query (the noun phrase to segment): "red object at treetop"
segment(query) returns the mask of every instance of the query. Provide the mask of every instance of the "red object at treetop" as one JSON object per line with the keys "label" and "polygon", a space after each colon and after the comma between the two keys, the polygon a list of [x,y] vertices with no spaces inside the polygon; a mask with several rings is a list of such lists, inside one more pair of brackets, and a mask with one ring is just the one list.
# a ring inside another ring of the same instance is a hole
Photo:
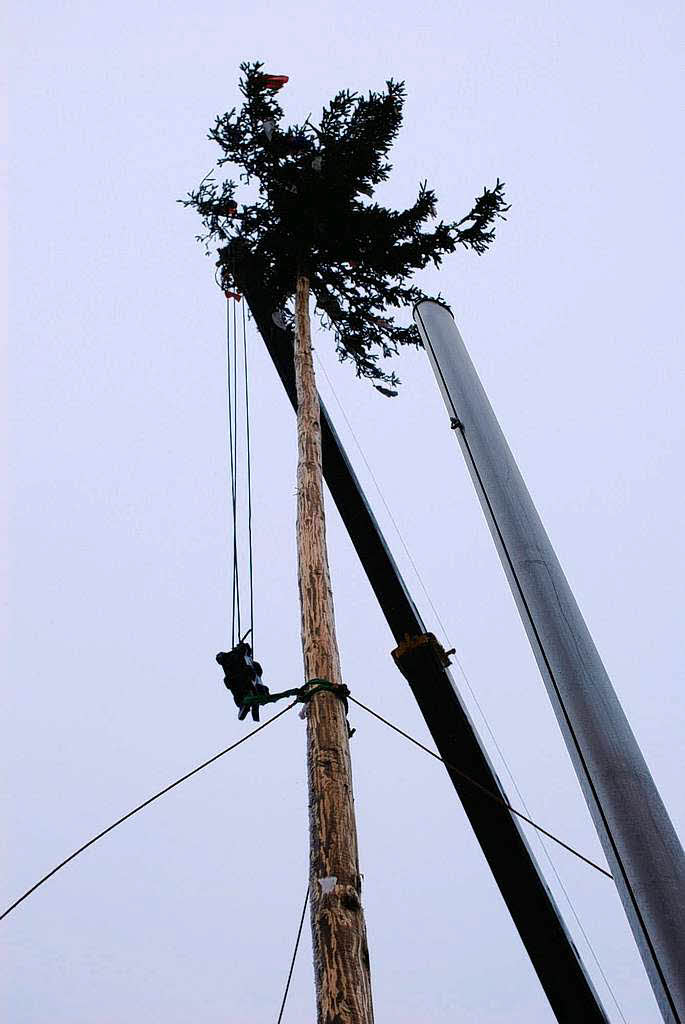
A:
{"label": "red object at treetop", "polygon": [[272,91],[279,91],[289,80],[289,76],[283,75],[264,74],[262,77],[264,87]]}
{"label": "red object at treetop", "polygon": [[226,204],[226,211],[227,215],[232,217],[236,215],[238,210],[238,206],[236,202],[232,200],[228,200]]}
{"label": "red object at treetop", "polygon": [[242,297],[240,293],[232,291],[225,291],[224,294],[227,299],[233,299],[240,302]]}

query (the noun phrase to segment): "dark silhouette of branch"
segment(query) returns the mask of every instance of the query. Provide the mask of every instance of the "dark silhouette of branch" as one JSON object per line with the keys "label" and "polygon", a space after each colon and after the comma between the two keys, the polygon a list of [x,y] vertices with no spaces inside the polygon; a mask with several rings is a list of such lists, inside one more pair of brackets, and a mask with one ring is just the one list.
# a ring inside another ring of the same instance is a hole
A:
{"label": "dark silhouette of branch", "polygon": [[[399,379],[378,364],[394,356],[402,345],[421,345],[416,327],[397,325],[393,312],[426,297],[409,279],[429,264],[437,266],[460,245],[482,254],[494,240],[495,224],[508,210],[501,181],[476,199],[470,212],[458,222],[436,221],[437,198],[423,181],[413,206],[399,212],[374,202],[375,188],[387,179],[392,169],[387,157],[400,129],[406,92],[404,82],[387,81],[385,90],[363,96],[343,89],[324,107],[319,124],[283,125],[283,110],[260,63],[242,63],[240,85],[244,103],[219,117],[209,134],[223,152],[216,166],[230,165],[239,171],[239,185],[232,178],[219,183],[211,173],[182,202],[200,213],[205,231],[199,237],[217,257],[217,281],[225,291],[234,286],[233,271],[242,251],[258,252],[266,268],[265,288],[272,297],[275,310],[287,319],[298,273],[307,274],[322,322],[333,330],[339,359],[353,361],[357,375],[371,379],[383,394],[395,394]],[[238,189],[249,187],[252,200],[239,204]]]}

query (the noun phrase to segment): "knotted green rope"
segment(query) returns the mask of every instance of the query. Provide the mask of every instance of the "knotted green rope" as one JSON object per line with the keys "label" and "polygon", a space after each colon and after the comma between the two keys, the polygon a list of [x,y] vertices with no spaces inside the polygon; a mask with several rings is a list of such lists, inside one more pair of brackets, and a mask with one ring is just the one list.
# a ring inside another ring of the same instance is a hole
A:
{"label": "knotted green rope", "polygon": [[308,703],[316,693],[324,691],[332,692],[343,701],[346,714],[348,710],[347,697],[351,694],[346,684],[336,684],[327,679],[315,677],[311,679],[301,687],[291,689],[277,693],[257,693],[246,696],[241,702],[241,706],[250,709],[255,706],[260,706],[271,703],[290,697],[296,697],[298,702]]}

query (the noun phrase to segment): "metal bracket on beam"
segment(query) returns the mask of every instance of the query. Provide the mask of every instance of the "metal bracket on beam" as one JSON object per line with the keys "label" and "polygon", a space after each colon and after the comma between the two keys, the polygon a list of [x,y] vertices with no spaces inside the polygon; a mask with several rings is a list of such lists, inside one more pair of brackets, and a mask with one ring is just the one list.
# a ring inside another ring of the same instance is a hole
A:
{"label": "metal bracket on beam", "polygon": [[405,634],[404,638],[391,653],[401,672],[404,659],[420,648],[428,648],[434,652],[441,666],[446,668],[451,665],[450,656],[456,653],[455,647],[446,651],[433,633],[429,632],[417,635]]}

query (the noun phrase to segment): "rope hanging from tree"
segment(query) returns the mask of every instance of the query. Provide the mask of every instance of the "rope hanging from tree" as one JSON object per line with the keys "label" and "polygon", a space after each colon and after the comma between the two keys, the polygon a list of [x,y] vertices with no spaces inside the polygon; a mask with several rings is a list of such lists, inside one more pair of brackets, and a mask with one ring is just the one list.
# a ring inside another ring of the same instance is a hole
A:
{"label": "rope hanging from tree", "polygon": [[[254,648],[254,591],[252,513],[252,490],[249,373],[245,307],[241,304],[241,324],[239,324],[237,308],[242,296],[236,292],[226,292],[227,379],[228,432],[231,515],[232,525],[232,575],[231,648],[235,647],[249,636]],[[242,543],[245,536],[247,541],[247,581],[241,582]],[[245,622],[246,605],[249,612],[249,620]]]}
{"label": "rope hanging from tree", "polygon": [[[216,661],[224,670],[224,685],[232,693],[241,721],[251,712],[253,721],[259,721],[259,701],[247,702],[247,698],[268,695],[268,689],[262,682],[262,667],[253,657],[254,637],[254,573],[252,515],[252,484],[249,371],[245,305],[241,304],[242,343],[239,344],[238,306],[242,298],[239,292],[226,291],[227,380],[228,436],[231,510],[232,510],[231,650],[216,654]],[[247,583],[241,580],[241,562],[243,566],[247,560]],[[246,623],[243,613],[247,604],[249,611],[249,625],[243,633]],[[245,536],[247,541],[247,554],[243,553]]]}
{"label": "rope hanging from tree", "polygon": [[308,703],[316,693],[324,691],[330,692],[341,699],[346,713],[348,712],[348,699],[350,692],[346,684],[336,684],[327,679],[319,678],[312,678],[301,687],[289,689],[278,693],[260,692],[245,696],[241,702],[243,708],[249,709],[278,701],[290,697],[295,697],[299,703]]}

